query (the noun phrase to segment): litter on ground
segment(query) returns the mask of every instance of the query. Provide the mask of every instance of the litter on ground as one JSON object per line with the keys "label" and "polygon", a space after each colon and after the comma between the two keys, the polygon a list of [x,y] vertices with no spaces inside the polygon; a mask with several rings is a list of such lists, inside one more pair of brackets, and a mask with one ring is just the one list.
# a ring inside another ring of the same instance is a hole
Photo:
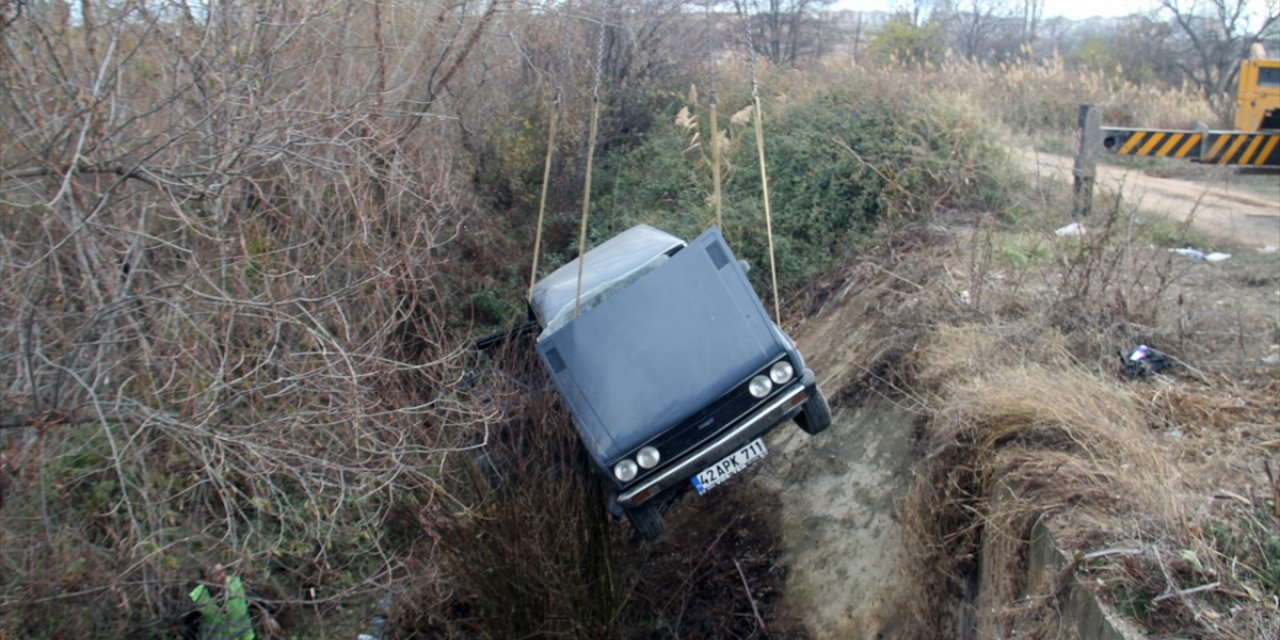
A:
{"label": "litter on ground", "polygon": [[1060,228],[1055,231],[1055,235],[1060,237],[1073,236],[1080,236],[1085,234],[1086,230],[1084,226],[1076,221],[1070,224]]}
{"label": "litter on ground", "polygon": [[1185,248],[1169,249],[1173,252],[1183,256],[1215,263],[1224,261],[1231,258],[1231,254],[1220,252],[1212,252],[1207,254],[1197,249],[1186,247]]}
{"label": "litter on ground", "polygon": [[1167,358],[1165,354],[1142,343],[1126,357],[1123,353],[1120,354],[1124,364],[1125,374],[1130,378],[1146,378],[1163,371],[1167,365]]}

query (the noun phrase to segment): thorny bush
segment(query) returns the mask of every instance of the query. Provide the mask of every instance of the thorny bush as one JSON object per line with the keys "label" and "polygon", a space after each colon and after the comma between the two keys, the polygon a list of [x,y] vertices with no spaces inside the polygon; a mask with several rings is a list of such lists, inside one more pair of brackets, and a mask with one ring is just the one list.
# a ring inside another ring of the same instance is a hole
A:
{"label": "thorny bush", "polygon": [[456,241],[473,209],[465,176],[456,172],[438,102],[503,2],[474,7],[398,3],[230,2],[207,5],[25,3],[20,17],[0,30],[0,129],[5,151],[0,169],[0,480],[4,531],[0,554],[0,628],[19,637],[171,636],[203,566],[221,563],[246,584],[262,629],[291,620],[301,602],[321,609],[351,596],[384,590],[402,579],[403,553],[389,542],[384,521],[397,493],[414,492],[445,503],[436,456],[458,425],[485,422],[487,414],[459,383],[463,366],[448,324],[450,283],[457,281]]}

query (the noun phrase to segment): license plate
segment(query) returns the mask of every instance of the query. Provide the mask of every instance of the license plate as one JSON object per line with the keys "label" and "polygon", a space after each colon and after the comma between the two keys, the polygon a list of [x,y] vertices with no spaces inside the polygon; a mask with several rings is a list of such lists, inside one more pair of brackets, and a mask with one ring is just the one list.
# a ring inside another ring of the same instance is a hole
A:
{"label": "license plate", "polygon": [[757,438],[730,455],[692,477],[691,481],[698,494],[703,494],[732,477],[767,455],[768,451],[762,439]]}

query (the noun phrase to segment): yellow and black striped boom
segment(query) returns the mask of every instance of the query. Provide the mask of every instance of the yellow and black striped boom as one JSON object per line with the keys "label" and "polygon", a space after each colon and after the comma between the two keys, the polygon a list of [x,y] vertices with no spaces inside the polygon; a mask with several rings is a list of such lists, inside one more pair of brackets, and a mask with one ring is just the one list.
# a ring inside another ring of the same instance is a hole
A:
{"label": "yellow and black striped boom", "polygon": [[1248,132],[1199,130],[1195,131],[1122,128],[1105,128],[1101,128],[1102,152],[1116,155],[1182,158],[1201,163],[1239,166],[1280,168],[1280,131]]}

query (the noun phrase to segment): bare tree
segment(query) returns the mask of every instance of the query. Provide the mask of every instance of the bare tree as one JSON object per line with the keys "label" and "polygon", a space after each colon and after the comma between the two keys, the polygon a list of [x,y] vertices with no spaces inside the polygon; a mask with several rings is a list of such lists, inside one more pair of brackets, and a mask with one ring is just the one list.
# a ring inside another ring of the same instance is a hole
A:
{"label": "bare tree", "polygon": [[1280,0],[1160,0],[1159,11],[1168,16],[1184,37],[1170,44],[1174,49],[1176,64],[1202,91],[1207,99],[1223,114],[1229,110],[1231,102],[1227,94],[1237,78],[1240,61],[1248,57],[1250,46],[1263,38],[1280,20]]}
{"label": "bare tree", "polygon": [[852,59],[855,64],[859,64],[861,61],[860,53],[861,54],[862,41],[864,36],[864,17],[862,12],[857,12],[854,27],[852,31]]}
{"label": "bare tree", "polygon": [[1004,30],[1009,18],[1009,9],[1002,0],[961,0],[947,10],[940,19],[943,21],[954,50],[966,59],[977,61],[984,61],[990,56],[994,42]]}
{"label": "bare tree", "polygon": [[906,15],[911,26],[922,27],[928,22],[935,12],[946,13],[953,11],[955,2],[951,0],[897,0],[891,5],[894,15]]}
{"label": "bare tree", "polygon": [[807,55],[816,55],[820,48],[819,43],[823,36],[823,22],[817,18],[821,12],[832,4],[835,0],[765,0],[763,5],[756,0],[748,3],[756,50],[774,63],[795,67],[801,58]]}
{"label": "bare tree", "polygon": [[1043,14],[1045,0],[1022,0],[1022,9],[1021,13],[1022,23],[1022,40],[1023,44],[1029,47],[1035,44],[1037,37],[1037,33]]}

